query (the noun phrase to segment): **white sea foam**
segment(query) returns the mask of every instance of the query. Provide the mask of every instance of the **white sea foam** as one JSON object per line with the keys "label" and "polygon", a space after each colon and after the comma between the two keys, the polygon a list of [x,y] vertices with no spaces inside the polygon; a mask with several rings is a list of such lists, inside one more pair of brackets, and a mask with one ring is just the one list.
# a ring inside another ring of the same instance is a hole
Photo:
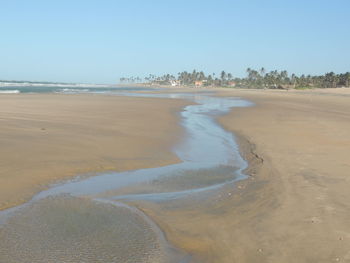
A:
{"label": "white sea foam", "polygon": [[64,83],[44,83],[24,82],[10,82],[0,81],[0,87],[63,87],[61,88],[68,87],[75,87],[79,88],[83,87],[88,88],[100,88],[113,86],[114,85],[94,84],[88,84],[78,83],[74,84]]}
{"label": "white sea foam", "polygon": [[65,89],[61,89],[57,92],[60,93],[82,93],[89,92],[89,89],[81,89],[67,88],[63,88]]}
{"label": "white sea foam", "polygon": [[0,90],[0,94],[17,94],[21,92],[18,90]]}

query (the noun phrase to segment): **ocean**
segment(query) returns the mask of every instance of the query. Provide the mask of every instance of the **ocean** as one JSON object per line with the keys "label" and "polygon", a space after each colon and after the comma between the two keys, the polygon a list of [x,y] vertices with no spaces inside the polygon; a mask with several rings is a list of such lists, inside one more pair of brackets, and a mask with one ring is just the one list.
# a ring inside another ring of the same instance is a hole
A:
{"label": "ocean", "polygon": [[146,87],[132,86],[119,86],[91,84],[43,84],[37,83],[33,84],[29,83],[8,83],[0,82],[0,94],[5,94],[28,93],[66,93],[70,94],[81,93],[111,93],[135,91],[148,91],[157,90],[157,88]]}

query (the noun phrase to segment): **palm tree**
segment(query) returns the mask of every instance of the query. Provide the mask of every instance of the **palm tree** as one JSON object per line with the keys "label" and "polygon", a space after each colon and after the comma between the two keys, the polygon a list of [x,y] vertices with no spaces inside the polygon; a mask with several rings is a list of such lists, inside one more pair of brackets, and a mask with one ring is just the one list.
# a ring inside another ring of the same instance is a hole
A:
{"label": "palm tree", "polygon": [[293,86],[295,87],[297,79],[297,76],[293,73],[291,76],[291,81]]}
{"label": "palm tree", "polygon": [[289,80],[288,73],[286,70],[284,70],[280,72],[280,79],[279,77],[280,81],[280,85],[289,84]]}
{"label": "palm tree", "polygon": [[223,82],[226,78],[226,73],[227,72],[223,71],[221,73],[221,79]]}
{"label": "palm tree", "polygon": [[345,86],[348,87],[350,86],[350,72],[347,72],[343,75],[345,75]]}
{"label": "palm tree", "polygon": [[201,81],[205,79],[206,78],[204,73],[202,70],[199,74],[199,80]]}
{"label": "palm tree", "polygon": [[211,75],[209,75],[207,79],[208,80],[207,84],[210,85],[214,84],[213,83],[213,79]]}
{"label": "palm tree", "polygon": [[263,66],[260,70],[260,73],[263,77],[265,75],[266,71],[264,67]]}
{"label": "palm tree", "polygon": [[335,76],[334,72],[330,72],[325,74],[325,87],[333,88],[336,87],[336,74]]}
{"label": "palm tree", "polygon": [[246,73],[247,71],[248,76],[249,76],[252,70],[250,69],[252,68],[247,68]]}

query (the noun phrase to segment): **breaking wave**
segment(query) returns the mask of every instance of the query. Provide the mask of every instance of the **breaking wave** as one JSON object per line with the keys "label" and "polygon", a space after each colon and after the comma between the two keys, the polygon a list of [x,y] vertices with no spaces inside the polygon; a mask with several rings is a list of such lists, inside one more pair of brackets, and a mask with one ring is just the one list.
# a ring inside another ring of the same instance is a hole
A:
{"label": "breaking wave", "polygon": [[0,90],[0,94],[17,94],[21,92],[18,90]]}

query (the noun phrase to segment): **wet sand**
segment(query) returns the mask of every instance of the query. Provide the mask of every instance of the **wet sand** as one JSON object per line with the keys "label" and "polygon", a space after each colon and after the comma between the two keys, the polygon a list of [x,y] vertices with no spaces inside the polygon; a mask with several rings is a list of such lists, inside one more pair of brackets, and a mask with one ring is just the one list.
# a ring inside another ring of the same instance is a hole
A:
{"label": "wet sand", "polygon": [[104,95],[87,95],[35,94],[0,95],[0,209],[4,209],[24,202],[39,191],[45,189],[49,184],[81,174],[110,170],[119,171],[160,166],[178,162],[178,158],[170,151],[173,145],[182,138],[182,127],[178,125],[179,119],[178,113],[188,102],[170,99],[134,98]]}
{"label": "wet sand", "polygon": [[238,96],[257,103],[255,107],[247,108],[236,108],[229,114],[219,118],[220,123],[227,129],[235,133],[244,156],[251,165],[246,172],[252,177],[234,186],[228,186],[220,192],[215,192],[203,202],[192,201],[174,204],[159,204],[143,203],[144,210],[160,224],[173,244],[191,253],[198,262],[328,262],[350,262],[350,176],[350,90],[279,91],[229,90],[221,89],[219,96]]}
{"label": "wet sand", "polygon": [[[92,262],[116,259],[131,262],[149,262],[149,255],[153,255],[151,262],[186,262],[189,257],[185,252],[177,249],[167,242],[162,232],[154,222],[145,214],[129,205],[126,211],[124,206],[115,213],[103,205],[96,207],[95,201],[114,205],[117,200],[127,201],[136,199],[166,202],[178,201],[176,195],[192,202],[200,192],[204,194],[204,190],[217,189],[225,183],[232,182],[243,177],[240,171],[247,166],[240,155],[231,133],[224,130],[213,122],[212,115],[221,112],[228,112],[231,107],[247,106],[246,101],[190,95],[197,104],[187,106],[181,113],[182,119],[181,123],[187,134],[182,142],[174,147],[174,151],[183,163],[148,169],[142,169],[122,173],[110,172],[87,178],[84,180],[61,184],[35,196],[31,202],[14,211],[8,210],[3,213],[3,224],[0,230],[1,240],[5,241],[0,247],[2,261],[23,262],[27,259],[42,262],[46,259],[74,262],[78,259]],[[104,237],[106,228],[104,220],[115,234]],[[127,218],[132,222],[136,215],[146,220],[132,223],[130,228]],[[131,196],[121,195],[120,191],[123,187],[130,191]],[[62,253],[66,245],[69,252],[71,247],[76,246],[75,252]],[[97,232],[94,238],[88,232]],[[112,217],[115,224],[107,223]],[[44,233],[44,235],[35,235],[35,233]],[[150,190],[150,195],[144,192]],[[62,199],[62,194],[68,197]],[[85,199],[75,199],[81,196]],[[153,231],[153,238],[149,237]],[[125,233],[120,235],[118,240],[118,233]]]}
{"label": "wet sand", "polygon": [[238,96],[257,103],[255,107],[247,108],[234,108],[232,112],[219,118],[219,122],[228,130],[235,133],[243,155],[249,162],[250,166],[246,172],[250,178],[235,185],[231,184],[198,198],[162,202],[134,201],[129,203],[143,211],[163,230],[167,239],[176,247],[191,254],[194,262],[350,262],[350,203],[349,179],[350,157],[350,94],[349,90],[307,91],[300,92],[290,91],[217,90],[219,96]]}
{"label": "wet sand", "polygon": [[117,207],[110,204],[92,202],[88,199],[78,198],[73,198],[69,196],[60,196],[62,197],[42,200],[30,207],[25,208],[15,217],[11,218],[4,228],[0,228],[0,235],[3,241],[0,247],[0,261],[5,263],[30,262],[115,262],[164,262],[160,249],[162,245],[150,225],[140,216],[123,207]]}

